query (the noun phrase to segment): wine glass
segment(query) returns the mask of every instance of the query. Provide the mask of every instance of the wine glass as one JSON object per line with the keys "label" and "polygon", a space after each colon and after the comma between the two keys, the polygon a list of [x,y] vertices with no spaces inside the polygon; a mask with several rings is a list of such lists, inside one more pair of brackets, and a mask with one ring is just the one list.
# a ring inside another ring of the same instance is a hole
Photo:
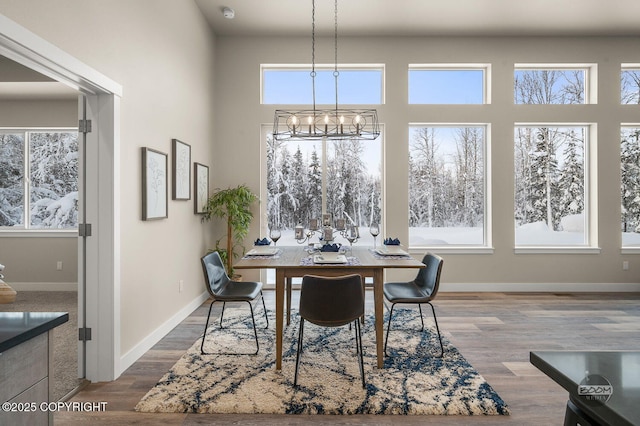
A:
{"label": "wine glass", "polygon": [[374,250],[376,247],[376,238],[379,234],[380,231],[379,226],[377,223],[372,223],[370,226],[370,232],[374,239]]}
{"label": "wine glass", "polygon": [[277,241],[280,239],[281,235],[281,231],[278,229],[271,229],[270,232],[270,237],[273,241],[275,246],[277,245]]}
{"label": "wine glass", "polygon": [[350,250],[352,253],[352,248],[353,242],[357,241],[359,235],[357,227],[352,225],[348,227],[346,235],[346,239],[349,241],[350,245]]}

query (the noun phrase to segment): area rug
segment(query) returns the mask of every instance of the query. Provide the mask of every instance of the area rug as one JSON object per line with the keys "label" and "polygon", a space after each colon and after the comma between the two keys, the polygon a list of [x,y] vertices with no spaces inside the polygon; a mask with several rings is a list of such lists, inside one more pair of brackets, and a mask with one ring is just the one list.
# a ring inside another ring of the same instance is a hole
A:
{"label": "area rug", "polygon": [[[292,324],[284,330],[282,371],[275,370],[275,338],[273,317],[269,329],[259,328],[260,351],[258,355],[200,355],[200,338],[187,352],[138,403],[135,409],[142,412],[203,413],[334,414],[497,415],[509,415],[509,409],[501,398],[448,340],[443,337],[444,357],[439,359],[440,349],[435,329],[430,328],[421,333],[418,310],[397,309],[394,318],[395,329],[391,331],[383,370],[376,367],[373,315],[367,315],[363,329],[364,356],[366,388],[362,388],[353,327],[324,328],[305,322],[304,348],[301,359],[297,388],[293,387],[298,326],[297,314],[292,314]],[[250,353],[256,349],[247,306],[245,316],[239,316],[239,308],[228,319],[226,310],[223,330],[215,322],[208,330],[205,343],[205,351]],[[257,327],[264,326],[264,315],[260,309],[256,314]]]}

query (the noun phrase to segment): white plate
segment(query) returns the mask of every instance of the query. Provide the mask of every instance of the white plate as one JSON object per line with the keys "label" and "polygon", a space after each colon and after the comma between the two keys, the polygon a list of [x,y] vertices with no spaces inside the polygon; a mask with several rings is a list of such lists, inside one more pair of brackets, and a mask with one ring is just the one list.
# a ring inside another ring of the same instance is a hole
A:
{"label": "white plate", "polygon": [[246,254],[246,255],[255,256],[269,256],[277,254],[278,250],[277,248],[268,246],[259,246],[249,250]]}
{"label": "white plate", "polygon": [[313,259],[314,263],[319,264],[342,264],[347,263],[347,259],[345,255],[334,252],[326,252],[314,255]]}
{"label": "white plate", "polygon": [[409,254],[398,246],[390,246],[386,245],[388,246],[383,246],[382,248],[378,248],[374,251],[381,255],[405,255]]}

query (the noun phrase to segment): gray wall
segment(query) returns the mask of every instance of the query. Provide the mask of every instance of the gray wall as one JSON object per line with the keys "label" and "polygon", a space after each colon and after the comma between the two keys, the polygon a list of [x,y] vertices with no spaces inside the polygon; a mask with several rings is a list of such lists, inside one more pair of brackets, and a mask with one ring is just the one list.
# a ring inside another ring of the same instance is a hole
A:
{"label": "gray wall", "polygon": [[[126,354],[204,292],[200,257],[209,245],[211,225],[200,223],[200,217],[193,214],[193,201],[169,201],[167,220],[141,221],[141,147],[149,147],[169,154],[173,137],[192,146],[192,160],[211,165],[214,155],[213,118],[215,37],[194,1],[154,0],[59,0],[52,2],[45,0],[0,0],[0,12],[19,24],[120,84],[123,88],[120,122],[121,143],[120,150],[120,198],[121,254],[119,299],[115,301],[120,313],[121,355]],[[184,281],[184,290],[179,292],[179,280]]]}
{"label": "gray wall", "polygon": [[[386,103],[378,107],[378,114],[385,128],[386,222],[387,234],[408,241],[407,172],[408,144],[408,124],[418,122],[447,123],[491,123],[491,144],[493,254],[445,254],[444,289],[453,288],[453,284],[496,283],[526,283],[640,283],[640,259],[638,254],[621,254],[619,133],[620,123],[640,123],[640,107],[619,105],[620,63],[640,63],[639,38],[465,38],[440,37],[418,38],[345,38],[339,40],[339,63],[381,63],[386,65]],[[596,174],[597,207],[592,212],[597,230],[599,254],[552,253],[538,254],[514,253],[513,184],[513,148],[514,122],[540,122],[593,123],[597,126],[597,166],[591,171]],[[260,64],[309,63],[309,38],[218,37],[216,86],[218,91],[217,140],[222,141],[217,150],[214,179],[221,186],[244,181],[258,192],[262,180],[261,169],[260,125],[272,123],[275,105],[260,105]],[[597,64],[598,84],[598,105],[557,106],[513,105],[513,71],[515,63],[561,63]],[[407,85],[409,64],[472,63],[492,64],[491,105],[408,105]],[[322,39],[316,43],[316,63],[333,63],[331,40]],[[264,233],[256,220],[251,233],[253,238]],[[623,260],[629,260],[630,270],[622,271]]]}

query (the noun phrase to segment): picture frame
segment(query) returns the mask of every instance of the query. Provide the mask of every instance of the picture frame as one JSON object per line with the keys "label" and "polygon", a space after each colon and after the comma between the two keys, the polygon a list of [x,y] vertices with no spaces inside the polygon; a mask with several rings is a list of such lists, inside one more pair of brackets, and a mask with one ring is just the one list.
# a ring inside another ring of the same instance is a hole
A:
{"label": "picture frame", "polygon": [[172,200],[191,200],[191,146],[177,139],[172,139]]}
{"label": "picture frame", "polygon": [[141,149],[142,155],[142,220],[146,221],[151,220],[168,218],[168,154],[150,148],[144,147]]}
{"label": "picture frame", "polygon": [[209,167],[200,163],[194,162],[194,214],[205,214],[205,207],[208,199],[209,191]]}

